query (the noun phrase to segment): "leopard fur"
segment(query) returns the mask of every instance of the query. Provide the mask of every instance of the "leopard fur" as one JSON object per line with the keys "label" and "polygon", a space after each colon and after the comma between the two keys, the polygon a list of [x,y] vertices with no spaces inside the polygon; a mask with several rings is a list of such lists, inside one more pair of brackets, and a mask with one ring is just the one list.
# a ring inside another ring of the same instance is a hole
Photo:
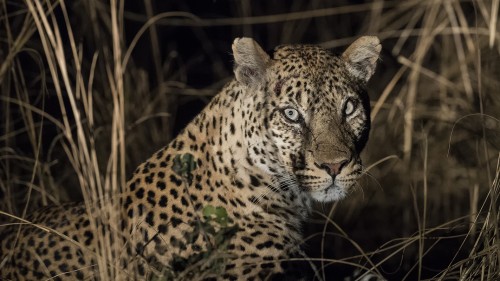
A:
{"label": "leopard fur", "polygon": [[[381,48],[378,38],[367,36],[357,40],[339,57],[320,47],[308,45],[285,45],[276,48],[271,57],[251,38],[237,38],[232,45],[235,62],[235,76],[194,120],[171,142],[138,167],[124,189],[117,207],[120,215],[115,225],[99,218],[97,211],[82,204],[71,204],[43,209],[29,218],[24,226],[13,225],[3,229],[0,267],[2,280],[95,280],[106,270],[122,273],[118,280],[149,280],[166,272],[169,279],[253,280],[307,278],[302,273],[309,271],[314,277],[317,273],[300,248],[303,238],[301,232],[302,224],[310,212],[312,201],[327,202],[344,198],[353,188],[362,173],[360,154],[366,143],[370,129],[369,100],[364,87],[374,72]],[[115,263],[104,265],[94,253],[106,244],[121,243],[119,248],[108,254]],[[228,214],[226,226],[202,214],[209,205]],[[185,155],[192,157],[188,162],[193,168],[180,173],[179,162]],[[213,249],[219,234],[227,229],[226,239],[220,249]],[[214,263],[205,262],[216,255],[223,256],[221,265],[214,269]],[[208,235],[201,224],[212,229],[212,236]],[[113,232],[115,238],[101,238]]]}

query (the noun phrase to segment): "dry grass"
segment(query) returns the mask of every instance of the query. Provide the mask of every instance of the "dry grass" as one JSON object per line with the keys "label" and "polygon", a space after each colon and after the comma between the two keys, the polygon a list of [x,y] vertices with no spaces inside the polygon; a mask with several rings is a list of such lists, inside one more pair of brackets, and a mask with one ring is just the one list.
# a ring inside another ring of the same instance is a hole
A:
{"label": "dry grass", "polygon": [[[113,217],[114,208],[109,208],[134,166],[170,140],[187,104],[205,103],[231,75],[229,49],[232,38],[240,35],[253,36],[269,48],[282,43],[317,43],[329,48],[343,48],[361,34],[372,34],[381,37],[384,48],[378,70],[369,87],[372,103],[372,135],[364,156],[368,174],[360,182],[360,190],[349,199],[329,206],[318,206],[318,214],[307,227],[310,253],[323,267],[327,281],[357,267],[394,280],[495,280],[500,278],[499,178],[500,172],[500,80],[500,57],[499,0],[478,0],[374,1],[361,4],[339,3],[333,6],[322,1],[293,1],[288,4],[244,1],[231,3],[183,4],[165,4],[150,0],[127,5],[122,1],[83,1],[29,0],[22,2],[0,0],[0,176],[1,214],[15,216],[22,222],[29,212],[39,206],[83,198],[87,207],[107,207],[102,219]],[[112,280],[117,272],[103,269],[112,264],[110,245],[104,245],[98,255],[101,280]],[[185,41],[198,47],[186,48]]]}

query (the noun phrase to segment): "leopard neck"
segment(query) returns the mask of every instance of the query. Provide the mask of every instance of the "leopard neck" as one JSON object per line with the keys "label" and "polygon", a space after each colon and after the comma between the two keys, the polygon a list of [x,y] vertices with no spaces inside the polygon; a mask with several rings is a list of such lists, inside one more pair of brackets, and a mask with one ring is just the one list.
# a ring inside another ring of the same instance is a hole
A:
{"label": "leopard neck", "polygon": [[268,137],[264,125],[265,114],[262,114],[265,101],[261,95],[248,93],[248,89],[238,85],[234,80],[227,85],[185,129],[172,143],[176,146],[177,153],[181,152],[178,143],[182,143],[182,152],[193,154],[200,165],[199,173],[208,173],[214,182],[213,186],[230,189],[227,196],[237,196],[248,204],[248,211],[277,212],[279,216],[294,220],[298,225],[308,213],[310,209],[309,199],[305,196],[291,190],[280,190],[280,183],[271,167],[264,161],[269,161],[268,154],[273,154],[275,149]]}

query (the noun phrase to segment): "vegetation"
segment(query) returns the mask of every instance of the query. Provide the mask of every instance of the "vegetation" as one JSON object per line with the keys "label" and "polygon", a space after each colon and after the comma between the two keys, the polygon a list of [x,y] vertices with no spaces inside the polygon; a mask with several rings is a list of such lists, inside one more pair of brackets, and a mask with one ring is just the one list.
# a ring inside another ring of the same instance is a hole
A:
{"label": "vegetation", "polygon": [[[214,1],[28,0],[22,1],[0,0],[0,225],[6,225],[8,217],[25,218],[29,212],[41,206],[69,201],[84,200],[88,207],[97,206],[106,209],[106,199],[113,200],[137,165],[168,142],[232,75],[230,45],[234,37],[249,35],[268,48],[284,43],[314,43],[339,51],[362,34],[376,35],[382,40],[383,51],[377,71],[368,88],[372,103],[372,133],[363,157],[367,173],[359,183],[359,189],[344,201],[320,206],[306,228],[308,234],[305,240],[310,256],[314,257],[327,280],[341,280],[359,268],[359,280],[369,270],[390,280],[500,280],[500,114],[500,57],[499,0],[451,0],[365,1],[353,0],[331,1]],[[211,233],[216,238],[231,237],[234,225],[224,221],[224,211],[207,205],[204,215],[207,223],[218,226]],[[180,172],[187,181],[195,163],[185,155],[177,159]],[[100,272],[102,280],[113,280],[114,270]],[[114,264],[102,249],[100,265]]]}

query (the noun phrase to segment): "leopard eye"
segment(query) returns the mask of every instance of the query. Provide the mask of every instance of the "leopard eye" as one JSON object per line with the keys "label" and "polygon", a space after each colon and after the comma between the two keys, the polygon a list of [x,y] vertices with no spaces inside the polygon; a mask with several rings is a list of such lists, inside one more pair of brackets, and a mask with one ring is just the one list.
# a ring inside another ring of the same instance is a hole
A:
{"label": "leopard eye", "polygon": [[347,116],[351,115],[354,111],[355,107],[355,102],[350,99],[348,99],[345,103],[344,108],[344,112],[345,116]]}
{"label": "leopard eye", "polygon": [[300,114],[296,109],[292,108],[286,108],[282,110],[282,113],[289,121],[294,122],[298,122],[300,119]]}

